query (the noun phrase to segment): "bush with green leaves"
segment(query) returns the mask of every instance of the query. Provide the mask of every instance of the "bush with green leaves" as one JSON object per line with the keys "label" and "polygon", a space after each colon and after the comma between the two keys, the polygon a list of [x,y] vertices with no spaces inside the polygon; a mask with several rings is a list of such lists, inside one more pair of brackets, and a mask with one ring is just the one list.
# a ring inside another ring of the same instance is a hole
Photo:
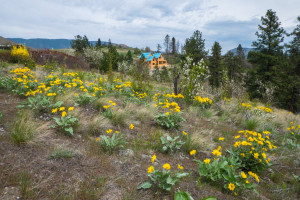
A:
{"label": "bush with green leaves", "polygon": [[[179,172],[173,172],[170,170],[171,168],[170,164],[166,163],[163,166],[163,170],[160,170],[156,168],[152,164],[148,169],[148,177],[150,180],[143,183],[139,185],[137,189],[148,189],[152,187],[153,185],[164,191],[171,191],[172,188],[180,179],[189,175],[189,173],[187,173],[183,172],[183,167],[179,165],[177,166],[181,168]],[[154,162],[152,157],[152,163]]]}
{"label": "bush with green leaves", "polygon": [[168,135],[165,139],[165,137],[161,136],[160,139],[163,146],[162,149],[162,151],[166,153],[175,151],[180,149],[185,143],[185,142],[178,140],[179,138],[179,136],[177,136],[173,138],[169,136]]}
{"label": "bush with green leaves", "polygon": [[239,168],[241,167],[239,159],[231,156],[230,157],[220,156],[219,158],[214,160],[206,159],[203,161],[195,160],[199,165],[198,171],[199,175],[215,183],[223,184],[225,189],[236,192],[239,192],[245,189],[250,189],[258,192],[254,189],[257,185],[250,182],[250,178],[254,179],[259,180],[256,174],[250,172],[249,176],[242,171],[239,174]]}
{"label": "bush with green leaves", "polygon": [[168,129],[175,128],[179,128],[180,126],[180,122],[182,122],[186,120],[182,117],[180,112],[178,113],[173,112],[171,113],[159,113],[159,114],[155,116],[155,120],[157,124],[163,127]]}
{"label": "bush with green leaves", "polygon": [[78,103],[78,104],[83,106],[88,104],[92,102],[94,99],[94,98],[86,93],[82,94],[79,95],[74,97],[75,102]]}
{"label": "bush with green leaves", "polygon": [[238,158],[241,164],[241,169],[246,171],[261,172],[270,167],[271,163],[270,162],[270,158],[268,158],[268,154],[273,151],[277,148],[270,139],[271,132],[264,130],[262,134],[257,132],[247,130],[243,130],[238,132],[240,133],[235,136],[235,141],[234,145],[230,149],[230,155],[234,157]]}
{"label": "bush with green leaves", "polygon": [[[58,118],[54,117],[53,119],[55,120],[56,124],[60,129],[62,132],[68,135],[73,136],[74,133],[73,128],[74,127],[77,125],[78,121],[78,119],[77,118],[72,116],[73,115],[67,115],[67,113],[65,117],[64,112],[60,118]],[[53,128],[57,127],[54,124]]]}
{"label": "bush with green leaves", "polygon": [[[111,135],[100,135],[100,138],[97,138],[97,141],[100,141],[100,145],[103,150],[108,152],[109,154],[113,154],[112,153],[115,149],[122,148],[125,146],[123,145],[127,143],[122,136],[121,133],[115,132],[110,136]],[[106,131],[107,133],[108,134],[109,134],[113,131],[110,129]]]}
{"label": "bush with green leaves", "polygon": [[49,112],[50,110],[50,109],[59,107],[64,103],[61,101],[59,101],[54,104],[53,105],[53,101],[49,100],[52,98],[40,93],[39,95],[27,97],[27,101],[22,102],[21,105],[17,106],[20,108],[26,107],[33,110],[34,111],[40,113],[45,112]]}

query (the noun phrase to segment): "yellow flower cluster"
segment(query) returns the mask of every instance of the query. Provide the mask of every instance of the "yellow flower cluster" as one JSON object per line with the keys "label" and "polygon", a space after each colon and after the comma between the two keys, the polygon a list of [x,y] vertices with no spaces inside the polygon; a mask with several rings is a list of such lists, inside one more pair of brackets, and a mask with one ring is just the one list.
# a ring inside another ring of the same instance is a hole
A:
{"label": "yellow flower cluster", "polygon": [[293,121],[292,122],[291,120],[290,125],[287,129],[288,132],[293,135],[296,134],[296,135],[300,134],[300,123],[299,125],[295,125]]}
{"label": "yellow flower cluster", "polygon": [[236,148],[243,146],[243,150],[245,151],[239,154],[243,157],[245,157],[247,153],[247,155],[252,155],[254,158],[259,160],[259,162],[262,162],[263,160],[267,163],[269,163],[270,159],[271,158],[267,158],[266,153],[264,153],[268,151],[267,147],[270,150],[274,148],[277,148],[277,146],[273,145],[271,141],[269,135],[272,134],[268,131],[263,131],[263,134],[256,132],[247,130],[246,130],[239,131],[239,135],[234,137],[237,141],[232,145]]}
{"label": "yellow flower cluster", "polygon": [[250,171],[247,173],[254,178],[257,182],[261,182],[260,181],[258,177],[257,174]]}
{"label": "yellow flower cluster", "polygon": [[[65,112],[66,108],[64,107],[59,107],[61,108],[56,108],[52,109],[52,113],[57,113],[58,111],[62,112],[61,115],[63,117],[65,117],[67,114],[66,110]],[[69,106],[68,111],[73,111],[74,109],[74,107],[70,107]]]}
{"label": "yellow flower cluster", "polygon": [[146,93],[139,93],[133,90],[132,89],[133,93],[132,96],[136,96],[136,99],[140,98],[138,99],[142,99],[148,96],[147,95]]}
{"label": "yellow flower cluster", "polygon": [[272,113],[274,111],[272,109],[267,107],[262,106],[258,106],[253,109],[258,110],[264,111],[268,113]]}
{"label": "yellow flower cluster", "polygon": [[12,50],[11,51],[11,55],[22,59],[25,59],[29,58],[29,53],[26,48],[27,47],[20,45],[22,46],[13,46]]}
{"label": "yellow flower cluster", "polygon": [[220,153],[221,147],[222,146],[218,146],[218,148],[213,150],[212,153],[214,155],[217,157],[221,156],[221,151]]}
{"label": "yellow flower cluster", "polygon": [[242,107],[251,108],[251,104],[249,103],[242,103],[241,105]]}
{"label": "yellow flower cluster", "polygon": [[110,105],[104,105],[103,108],[107,110],[107,109],[111,108],[113,111],[114,107],[115,105],[116,107],[116,103],[111,100],[109,101]]}
{"label": "yellow flower cluster", "polygon": [[213,104],[212,100],[206,97],[207,98],[203,98],[200,96],[196,96],[194,99],[198,102],[202,104],[203,103],[208,105],[212,105]]}

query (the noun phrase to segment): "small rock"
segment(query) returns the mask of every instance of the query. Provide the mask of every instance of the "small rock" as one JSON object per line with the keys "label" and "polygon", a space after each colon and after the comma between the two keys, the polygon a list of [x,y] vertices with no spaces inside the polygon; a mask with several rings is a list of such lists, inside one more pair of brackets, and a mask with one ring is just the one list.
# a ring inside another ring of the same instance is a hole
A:
{"label": "small rock", "polygon": [[134,157],[134,154],[133,150],[129,149],[125,149],[127,150],[120,150],[119,152],[119,156],[128,157]]}

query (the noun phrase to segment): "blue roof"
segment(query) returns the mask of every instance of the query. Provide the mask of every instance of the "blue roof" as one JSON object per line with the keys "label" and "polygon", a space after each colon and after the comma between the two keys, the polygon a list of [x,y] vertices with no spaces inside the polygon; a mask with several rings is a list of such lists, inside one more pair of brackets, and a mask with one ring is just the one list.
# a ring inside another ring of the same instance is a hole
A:
{"label": "blue roof", "polygon": [[156,58],[159,58],[161,54],[162,53],[156,53],[152,55]]}
{"label": "blue roof", "polygon": [[139,58],[140,59],[141,59],[143,54],[144,58],[148,58],[151,53],[152,52],[148,52],[146,53],[142,53]]}
{"label": "blue roof", "polygon": [[150,56],[146,61],[151,61],[154,56]]}

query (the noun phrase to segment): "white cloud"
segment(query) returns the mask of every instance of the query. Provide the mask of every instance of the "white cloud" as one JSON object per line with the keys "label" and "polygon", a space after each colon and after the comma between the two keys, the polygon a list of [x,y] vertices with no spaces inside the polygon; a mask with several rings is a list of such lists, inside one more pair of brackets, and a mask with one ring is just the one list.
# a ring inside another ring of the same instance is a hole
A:
{"label": "white cloud", "polygon": [[40,38],[73,38],[76,34],[87,35],[90,40],[95,40],[99,37],[103,40],[111,39],[114,43],[124,43],[130,46],[134,46],[142,47],[149,46],[154,49],[158,43],[163,43],[163,39],[166,34],[173,36],[183,42],[187,38],[191,36],[194,30],[200,30],[207,42],[206,47],[210,48],[214,40],[219,41],[225,51],[236,46],[237,42],[248,46],[250,42],[256,39],[254,35],[261,16],[264,16],[267,9],[272,9],[276,11],[284,28],[291,31],[296,25],[296,19],[299,14],[300,1],[298,0],[227,0],[192,0],[188,1],[176,0],[153,0],[149,1],[143,0],[88,0],[84,1],[78,0],[67,1],[61,0],[0,0],[1,9],[0,16],[0,32],[2,36],[7,37]]}

